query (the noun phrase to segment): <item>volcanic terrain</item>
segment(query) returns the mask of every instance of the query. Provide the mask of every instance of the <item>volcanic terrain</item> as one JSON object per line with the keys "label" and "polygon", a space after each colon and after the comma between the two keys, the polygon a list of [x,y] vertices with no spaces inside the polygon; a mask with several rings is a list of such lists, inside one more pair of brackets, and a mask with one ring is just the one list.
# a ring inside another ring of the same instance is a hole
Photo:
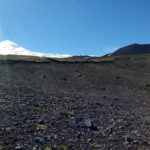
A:
{"label": "volcanic terrain", "polygon": [[114,57],[98,58],[87,60],[74,59],[68,58],[56,59],[22,56],[0,56],[0,136],[0,150],[149,150],[150,148],[150,55],[145,55],[119,56]]}

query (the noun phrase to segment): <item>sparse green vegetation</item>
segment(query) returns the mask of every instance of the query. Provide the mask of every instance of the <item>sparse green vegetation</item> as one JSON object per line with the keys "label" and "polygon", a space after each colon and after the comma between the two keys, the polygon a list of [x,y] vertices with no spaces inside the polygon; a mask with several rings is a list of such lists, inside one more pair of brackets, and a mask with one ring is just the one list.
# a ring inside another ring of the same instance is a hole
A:
{"label": "sparse green vegetation", "polygon": [[130,142],[134,140],[135,136],[134,135],[127,133],[129,134],[124,135],[125,140]]}
{"label": "sparse green vegetation", "polygon": [[58,148],[60,150],[67,150],[67,147],[64,145],[59,145]]}
{"label": "sparse green vegetation", "polygon": [[52,148],[48,147],[47,147],[43,150],[52,150]]}
{"label": "sparse green vegetation", "polygon": [[150,55],[150,54],[142,54],[140,55],[132,55],[116,56],[104,57],[100,57],[92,59],[83,59],[67,58],[48,58],[44,57],[30,56],[25,56],[17,55],[19,56],[13,55],[9,55],[3,56],[5,55],[0,55],[0,61],[12,61],[12,64],[14,61],[14,63],[18,61],[24,61],[31,62],[44,63],[44,62],[48,63],[52,61],[53,62],[72,62],[70,63],[75,62],[111,62],[123,60],[129,60],[131,58],[137,59],[148,58]]}
{"label": "sparse green vegetation", "polygon": [[19,87],[18,86],[9,86],[3,89],[7,91],[16,90],[16,91],[20,89],[18,89]]}
{"label": "sparse green vegetation", "polygon": [[38,111],[44,112],[48,111],[40,107],[35,107],[34,109]]}
{"label": "sparse green vegetation", "polygon": [[101,148],[103,146],[100,144],[92,144],[91,146],[95,148]]}
{"label": "sparse green vegetation", "polygon": [[64,109],[62,109],[58,111],[58,114],[63,115],[74,115],[74,113],[75,112]]}
{"label": "sparse green vegetation", "polygon": [[52,96],[51,98],[57,100],[62,100],[60,98],[56,96]]}
{"label": "sparse green vegetation", "polygon": [[21,104],[18,106],[23,107],[27,106],[27,104]]}
{"label": "sparse green vegetation", "polygon": [[30,56],[26,56],[20,55],[21,56],[17,55],[18,56],[14,55],[0,55],[0,60],[4,60],[4,61],[8,60],[19,61],[20,60],[25,61],[29,61],[42,62],[48,62],[49,60],[43,57]]}
{"label": "sparse green vegetation", "polygon": [[0,104],[0,108],[3,109],[12,108],[14,106],[2,104],[1,106]]}
{"label": "sparse green vegetation", "polygon": [[8,100],[4,99],[0,99],[0,103],[13,103],[13,101]]}
{"label": "sparse green vegetation", "polygon": [[0,146],[0,150],[3,150],[3,146],[1,144]]}
{"label": "sparse green vegetation", "polygon": [[100,132],[107,132],[107,128],[100,126],[97,127]]}
{"label": "sparse green vegetation", "polygon": [[29,97],[34,97],[35,96],[34,93],[30,93],[26,95]]}
{"label": "sparse green vegetation", "polygon": [[38,124],[37,129],[42,130],[47,130],[49,128],[45,125]]}
{"label": "sparse green vegetation", "polygon": [[8,127],[4,129],[7,131],[11,131],[13,129],[9,127]]}

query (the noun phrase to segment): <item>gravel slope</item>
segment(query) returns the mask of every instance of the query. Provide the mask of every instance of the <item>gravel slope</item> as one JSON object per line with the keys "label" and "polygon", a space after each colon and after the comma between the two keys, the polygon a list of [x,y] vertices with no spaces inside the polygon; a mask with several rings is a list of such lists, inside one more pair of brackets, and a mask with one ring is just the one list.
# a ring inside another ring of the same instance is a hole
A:
{"label": "gravel slope", "polygon": [[0,119],[0,150],[149,150],[150,148],[150,69],[150,57],[146,57],[125,59],[121,59],[113,62],[89,63],[83,62],[72,63],[56,62],[42,63],[19,61],[15,62],[11,61],[0,62]]}

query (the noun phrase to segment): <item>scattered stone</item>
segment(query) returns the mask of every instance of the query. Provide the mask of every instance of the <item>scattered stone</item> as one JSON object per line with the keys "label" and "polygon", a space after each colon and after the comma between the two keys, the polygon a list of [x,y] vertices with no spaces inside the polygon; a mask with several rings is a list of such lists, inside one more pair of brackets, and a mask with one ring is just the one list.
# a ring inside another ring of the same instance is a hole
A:
{"label": "scattered stone", "polygon": [[120,99],[116,97],[116,98],[113,99],[117,101]]}
{"label": "scattered stone", "polygon": [[64,82],[65,81],[69,80],[67,78],[63,78]]}
{"label": "scattered stone", "polygon": [[106,88],[101,88],[102,91],[106,91]]}
{"label": "scattered stone", "polygon": [[85,119],[85,125],[88,127],[92,127],[92,123],[91,119]]}
{"label": "scattered stone", "polygon": [[82,75],[80,74],[78,74],[78,77],[82,77]]}
{"label": "scattered stone", "polygon": [[87,128],[93,131],[96,131],[97,129],[96,125],[95,127],[92,120],[90,119],[85,119],[84,121]]}
{"label": "scattered stone", "polygon": [[42,145],[44,145],[46,141],[42,138],[38,137],[35,138],[35,143]]}
{"label": "scattered stone", "polygon": [[[126,75],[124,76],[126,80],[122,83],[120,82],[116,83],[115,77],[120,74],[124,73],[125,69],[121,72],[122,67],[119,67],[119,73],[115,76],[111,74],[111,67],[106,76],[103,76],[103,63],[91,64],[90,70],[90,74],[86,74],[87,66],[85,65],[82,71],[82,78],[78,78],[79,73],[81,72],[75,73],[76,69],[81,66],[81,62],[77,64],[77,68],[72,68],[75,71],[71,72],[69,66],[76,65],[75,63],[71,63],[65,68],[65,67],[58,70],[57,67],[61,65],[60,61],[56,67],[54,62],[47,64],[48,68],[52,67],[50,74],[44,71],[42,67],[38,68],[35,63],[36,68],[28,66],[24,69],[19,67],[20,63],[13,66],[17,68],[17,72],[12,72],[13,67],[12,65],[8,73],[10,76],[9,81],[5,82],[1,80],[0,85],[0,118],[2,118],[0,124],[0,150],[30,149],[35,150],[63,150],[67,148],[67,150],[83,150],[114,149],[118,150],[127,149],[149,149],[150,145],[149,138],[150,140],[150,121],[149,116],[150,116],[148,87],[150,86],[146,84],[150,78],[146,73],[147,79],[138,80],[137,74],[136,79]],[[35,70],[34,74],[18,76],[21,71],[25,72],[30,68]],[[94,64],[97,68],[100,66],[102,71],[96,72],[97,74],[94,74]],[[5,76],[0,65],[1,73],[1,79],[5,77]],[[64,70],[67,69],[59,76],[60,71]],[[64,81],[68,78],[69,84]],[[135,74],[135,68],[131,74]],[[1,82],[5,83],[1,87]],[[8,86],[10,90],[4,88]],[[44,64],[40,63],[38,64],[42,66]],[[140,72],[140,77],[142,76],[142,72]],[[121,62],[115,61],[116,64]],[[46,75],[46,78],[41,76]],[[95,78],[98,74],[99,77]],[[36,78],[36,72],[38,73]],[[145,89],[143,86],[145,83]],[[17,145],[18,142],[21,145]],[[40,78],[44,80],[39,80]]]}
{"label": "scattered stone", "polygon": [[38,145],[35,145],[32,150],[37,150],[41,149],[41,147],[40,149]]}
{"label": "scattered stone", "polygon": [[23,150],[23,146],[19,145],[15,147],[15,150]]}
{"label": "scattered stone", "polygon": [[150,146],[150,143],[147,141],[143,141],[142,144],[146,146]]}
{"label": "scattered stone", "polygon": [[134,138],[134,136],[130,134],[127,134],[123,137],[125,137],[125,142],[126,140],[128,144],[129,143],[133,142]]}
{"label": "scattered stone", "polygon": [[46,78],[46,75],[43,75],[42,78]]}
{"label": "scattered stone", "polygon": [[45,124],[45,121],[43,120],[39,120],[38,124],[43,125]]}
{"label": "scattered stone", "polygon": [[118,77],[117,75],[116,79],[120,79],[119,75]]}

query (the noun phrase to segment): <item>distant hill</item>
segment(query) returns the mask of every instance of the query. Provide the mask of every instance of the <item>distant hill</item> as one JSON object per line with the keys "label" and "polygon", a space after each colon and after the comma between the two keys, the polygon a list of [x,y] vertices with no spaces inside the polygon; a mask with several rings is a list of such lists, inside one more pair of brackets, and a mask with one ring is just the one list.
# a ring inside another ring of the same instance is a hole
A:
{"label": "distant hill", "polygon": [[150,53],[150,44],[138,44],[134,43],[136,44],[132,44],[121,48],[117,50],[113,53],[112,54],[111,56],[128,55],[132,55],[141,54],[145,54]]}
{"label": "distant hill", "polygon": [[112,56],[112,53],[109,53],[102,56],[103,57],[107,57]]}
{"label": "distant hill", "polygon": [[93,59],[98,57],[95,56],[83,55],[74,55],[72,56],[67,58],[76,59]]}

